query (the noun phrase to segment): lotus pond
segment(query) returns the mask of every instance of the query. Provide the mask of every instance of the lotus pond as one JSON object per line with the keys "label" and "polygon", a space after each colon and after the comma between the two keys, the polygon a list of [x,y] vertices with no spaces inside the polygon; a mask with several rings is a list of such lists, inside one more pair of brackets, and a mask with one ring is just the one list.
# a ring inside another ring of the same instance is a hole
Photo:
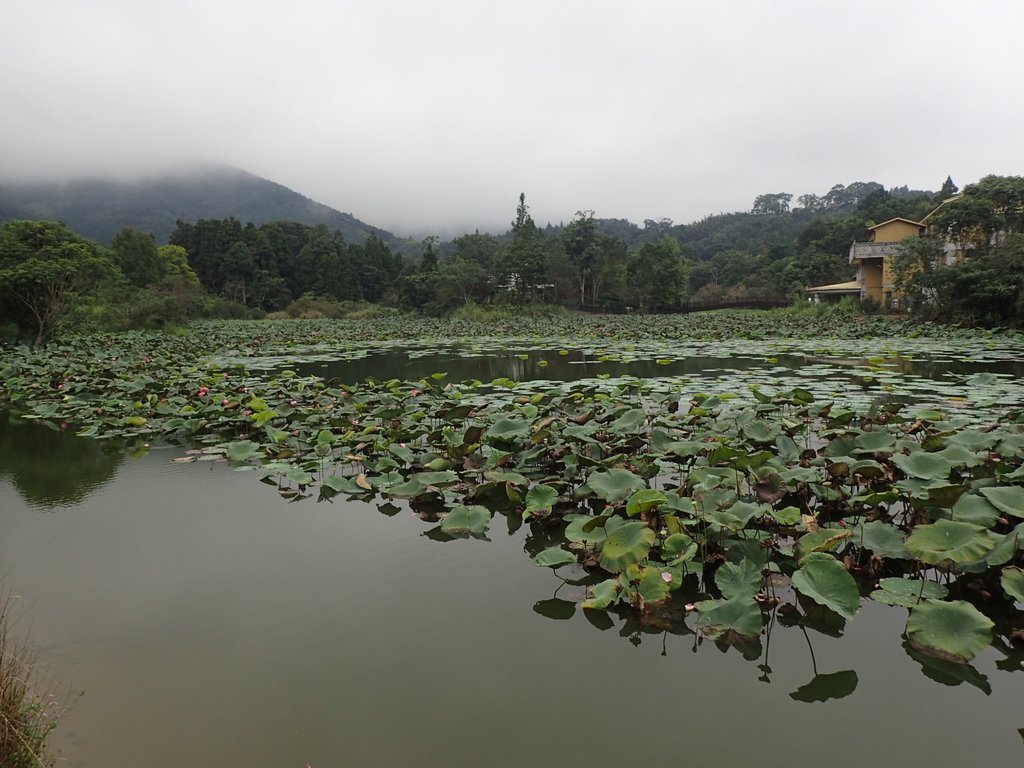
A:
{"label": "lotus pond", "polygon": [[1018,764],[1023,753],[1024,634],[1024,341],[1018,336],[878,322],[824,326],[739,313],[687,318],[564,318],[490,329],[408,320],[207,324],[184,336],[123,334],[1,353],[0,562],[7,586],[22,596],[42,656],[60,680],[86,692],[55,736],[69,765],[552,765],[678,758],[773,765]]}

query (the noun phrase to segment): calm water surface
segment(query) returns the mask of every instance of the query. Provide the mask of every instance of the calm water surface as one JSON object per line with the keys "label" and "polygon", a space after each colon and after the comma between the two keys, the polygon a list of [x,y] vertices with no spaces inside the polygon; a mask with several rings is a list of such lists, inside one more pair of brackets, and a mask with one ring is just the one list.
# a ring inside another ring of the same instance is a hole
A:
{"label": "calm water surface", "polygon": [[[83,695],[57,731],[56,742],[68,766],[243,766],[254,768],[353,766],[528,766],[682,764],[793,766],[1019,765],[1024,757],[1024,672],[992,648],[975,659],[973,680],[959,683],[934,671],[929,678],[901,646],[906,610],[867,603],[839,637],[778,626],[747,654],[684,634],[667,634],[617,619],[600,626],[572,607],[583,592],[527,560],[543,532],[524,527],[509,535],[500,516],[491,524],[490,540],[434,541],[422,535],[432,527],[401,507],[392,517],[365,503],[286,503],[253,476],[217,463],[174,464],[179,448],[161,447],[134,458],[41,426],[0,427],[0,568],[6,588],[19,595],[25,622],[52,676]],[[809,704],[789,695],[813,680],[816,668],[820,685],[841,679],[843,697]]]}

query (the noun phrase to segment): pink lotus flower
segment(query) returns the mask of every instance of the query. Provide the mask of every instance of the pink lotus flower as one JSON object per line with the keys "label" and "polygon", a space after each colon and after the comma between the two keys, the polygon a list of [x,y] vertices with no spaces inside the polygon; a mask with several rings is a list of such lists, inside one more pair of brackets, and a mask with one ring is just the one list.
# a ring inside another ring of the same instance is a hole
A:
{"label": "pink lotus flower", "polygon": [[673,577],[671,573],[667,572],[662,572],[661,576],[664,582],[669,583],[673,582]]}
{"label": "pink lotus flower", "polygon": [[298,403],[297,401],[293,399],[294,400],[290,400],[290,406],[294,407],[298,405]]}
{"label": "pink lotus flower", "polygon": [[229,402],[229,400],[225,398],[221,401],[221,405],[223,406],[227,406]]}

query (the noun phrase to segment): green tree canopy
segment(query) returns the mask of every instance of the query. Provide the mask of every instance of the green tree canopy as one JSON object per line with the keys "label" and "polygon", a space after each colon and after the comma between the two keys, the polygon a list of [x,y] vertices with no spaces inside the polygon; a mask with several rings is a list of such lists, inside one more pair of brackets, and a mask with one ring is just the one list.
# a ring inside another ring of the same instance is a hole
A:
{"label": "green tree canopy", "polygon": [[4,316],[17,321],[26,316],[35,329],[35,343],[41,343],[52,337],[78,295],[94,289],[103,278],[118,273],[111,253],[91,241],[74,234],[58,222],[16,220],[5,223],[0,229],[0,298]]}

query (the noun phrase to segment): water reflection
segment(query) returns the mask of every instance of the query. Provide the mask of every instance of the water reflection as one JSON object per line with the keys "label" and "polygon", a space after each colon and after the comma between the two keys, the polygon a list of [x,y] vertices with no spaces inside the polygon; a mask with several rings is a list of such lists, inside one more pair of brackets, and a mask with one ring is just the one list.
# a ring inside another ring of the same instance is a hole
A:
{"label": "water reflection", "polygon": [[50,423],[25,424],[0,413],[0,478],[8,477],[28,506],[47,510],[76,505],[114,477],[123,459],[122,448],[110,446],[101,441],[78,438]]}

